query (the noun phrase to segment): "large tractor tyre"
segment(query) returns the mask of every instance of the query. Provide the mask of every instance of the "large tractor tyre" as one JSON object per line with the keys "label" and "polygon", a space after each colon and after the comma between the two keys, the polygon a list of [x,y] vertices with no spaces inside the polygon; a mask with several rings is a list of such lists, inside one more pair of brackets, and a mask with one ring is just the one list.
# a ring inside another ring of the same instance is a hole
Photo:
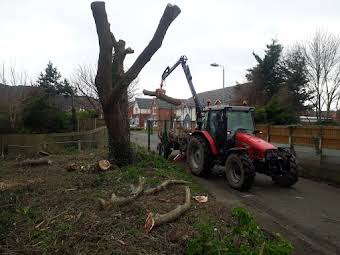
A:
{"label": "large tractor tyre", "polygon": [[187,150],[187,161],[189,165],[192,174],[199,176],[205,176],[209,174],[212,166],[212,157],[210,147],[209,145],[204,138],[198,136],[196,137],[192,137],[189,142]]}
{"label": "large tractor tyre", "polygon": [[297,161],[295,157],[292,153],[287,150],[281,148],[278,152],[278,156],[282,158],[282,161],[279,162],[281,170],[281,174],[272,177],[273,182],[276,183],[282,187],[289,187],[293,185],[298,182],[298,166]]}
{"label": "large tractor tyre", "polygon": [[171,150],[169,146],[165,146],[163,143],[159,143],[157,147],[159,155],[167,159],[168,159],[170,154],[171,154]]}
{"label": "large tractor tyre", "polygon": [[228,182],[231,187],[237,190],[242,191],[247,191],[252,187],[254,180],[256,172],[252,162],[246,153],[241,152],[239,153],[232,153],[227,157],[225,167],[226,177]]}

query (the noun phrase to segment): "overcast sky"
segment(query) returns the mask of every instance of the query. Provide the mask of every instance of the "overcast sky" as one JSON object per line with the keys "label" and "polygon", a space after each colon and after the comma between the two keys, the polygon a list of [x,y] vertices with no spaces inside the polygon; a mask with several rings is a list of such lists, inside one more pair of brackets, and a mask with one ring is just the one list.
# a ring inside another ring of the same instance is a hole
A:
{"label": "overcast sky", "polygon": [[[265,46],[273,38],[277,39],[285,46],[308,39],[318,28],[337,34],[340,26],[340,1],[332,0],[287,0],[283,1],[263,0],[240,0],[236,1],[216,0],[172,0],[171,4],[177,4],[183,11],[173,23],[167,33],[162,47],[154,56],[140,74],[140,88],[152,90],[159,86],[161,75],[166,66],[171,65],[183,54],[187,55],[195,86],[198,92],[222,87],[222,69],[211,67],[209,63],[216,62],[226,67],[226,86],[234,85],[236,81],[243,82],[246,70],[256,64],[251,52],[262,54]],[[96,63],[98,54],[98,44],[95,26],[90,7],[90,0],[0,0],[0,63],[4,63],[8,66],[16,64],[16,70],[26,70],[31,77],[35,78],[45,67],[49,59],[55,64],[64,77],[69,77],[78,65]],[[119,1],[106,1],[106,8],[112,31],[117,39],[123,39],[135,50],[135,54],[128,56],[125,63],[127,69],[150,40],[166,5],[170,0],[124,0]],[[185,98],[192,96],[180,67],[167,79],[166,88],[168,95],[179,98]]]}

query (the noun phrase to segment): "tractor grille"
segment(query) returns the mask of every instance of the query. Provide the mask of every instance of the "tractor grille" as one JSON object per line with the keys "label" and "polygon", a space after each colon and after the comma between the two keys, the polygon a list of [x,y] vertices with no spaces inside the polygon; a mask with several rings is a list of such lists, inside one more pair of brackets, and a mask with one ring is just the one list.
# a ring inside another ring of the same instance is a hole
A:
{"label": "tractor grille", "polygon": [[269,160],[274,160],[278,159],[278,154],[277,150],[273,149],[274,150],[267,150],[266,155],[266,159]]}

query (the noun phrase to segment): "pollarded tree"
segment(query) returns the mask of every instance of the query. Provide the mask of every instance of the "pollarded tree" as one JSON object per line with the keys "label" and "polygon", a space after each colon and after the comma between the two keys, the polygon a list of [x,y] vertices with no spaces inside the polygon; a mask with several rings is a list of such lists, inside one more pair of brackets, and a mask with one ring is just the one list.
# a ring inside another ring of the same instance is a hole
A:
{"label": "pollarded tree", "polygon": [[122,40],[117,40],[110,30],[110,25],[108,21],[104,2],[92,2],[91,7],[96,26],[100,49],[99,54],[97,76],[96,74],[95,82],[102,107],[106,124],[108,129],[110,160],[115,162],[119,166],[129,163],[131,159],[130,140],[128,118],[127,112],[128,108],[128,99],[127,90],[130,84],[135,80],[142,69],[161,46],[166,33],[170,25],[180,13],[180,9],[175,5],[168,4],[161,18],[158,26],[152,39],[133,64],[127,71],[124,71],[124,60],[126,55],[134,52],[130,47],[126,48],[126,43]]}

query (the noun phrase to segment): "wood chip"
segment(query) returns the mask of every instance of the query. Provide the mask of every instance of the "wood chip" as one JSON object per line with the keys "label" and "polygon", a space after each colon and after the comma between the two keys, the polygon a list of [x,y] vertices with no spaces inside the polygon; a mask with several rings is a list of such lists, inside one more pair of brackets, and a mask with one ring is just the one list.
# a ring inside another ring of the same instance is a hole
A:
{"label": "wood chip", "polygon": [[122,245],[126,245],[126,243],[122,240],[119,239],[116,241]]}
{"label": "wood chip", "polygon": [[208,196],[193,196],[193,200],[194,198],[197,202],[202,203],[206,203],[208,200]]}

